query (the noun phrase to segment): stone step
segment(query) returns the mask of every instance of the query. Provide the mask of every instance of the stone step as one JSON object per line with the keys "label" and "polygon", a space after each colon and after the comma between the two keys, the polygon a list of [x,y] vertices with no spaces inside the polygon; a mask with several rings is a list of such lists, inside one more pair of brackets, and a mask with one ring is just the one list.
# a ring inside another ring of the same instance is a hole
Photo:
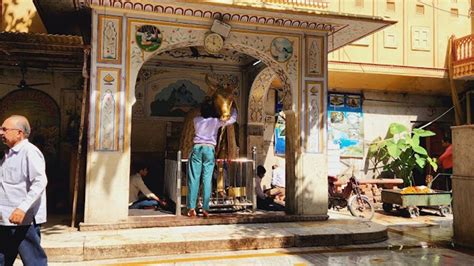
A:
{"label": "stone step", "polygon": [[209,225],[170,227],[131,229],[82,232],[78,231],[61,233],[52,231],[43,230],[42,239],[42,244],[51,262],[64,262],[137,257],[203,252],[278,248],[320,246],[329,246],[363,244],[383,241],[387,239],[387,227],[372,222],[353,219],[338,219],[323,221],[301,222],[243,224]]}

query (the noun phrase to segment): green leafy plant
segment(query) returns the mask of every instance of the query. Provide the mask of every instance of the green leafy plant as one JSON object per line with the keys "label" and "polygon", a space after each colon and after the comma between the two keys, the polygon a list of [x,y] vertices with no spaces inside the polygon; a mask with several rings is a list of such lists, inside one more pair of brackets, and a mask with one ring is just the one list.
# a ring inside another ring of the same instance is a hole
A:
{"label": "green leafy plant", "polygon": [[378,138],[370,145],[368,155],[369,159],[374,159],[375,167],[382,162],[384,170],[393,173],[398,178],[403,178],[405,186],[410,186],[414,185],[413,176],[413,170],[416,169],[423,170],[428,163],[436,172],[438,165],[437,167],[436,159],[430,157],[425,149],[420,144],[420,138],[433,136],[436,134],[431,131],[420,129],[414,129],[410,132],[404,125],[397,123],[392,123],[389,127],[385,139]]}

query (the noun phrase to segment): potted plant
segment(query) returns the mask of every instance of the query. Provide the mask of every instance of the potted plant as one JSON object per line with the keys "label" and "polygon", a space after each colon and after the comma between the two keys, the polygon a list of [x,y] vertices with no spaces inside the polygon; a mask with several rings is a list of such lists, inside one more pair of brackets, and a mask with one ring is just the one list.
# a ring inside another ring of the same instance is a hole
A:
{"label": "potted plant", "polygon": [[375,168],[382,162],[385,171],[392,173],[395,177],[403,179],[405,186],[414,186],[413,173],[413,169],[423,170],[428,163],[436,172],[437,168],[436,159],[430,157],[427,152],[426,149],[420,146],[420,138],[433,136],[436,134],[432,131],[414,128],[411,132],[407,127],[398,123],[392,123],[389,127],[385,139],[378,138],[369,146],[368,158],[374,160]]}

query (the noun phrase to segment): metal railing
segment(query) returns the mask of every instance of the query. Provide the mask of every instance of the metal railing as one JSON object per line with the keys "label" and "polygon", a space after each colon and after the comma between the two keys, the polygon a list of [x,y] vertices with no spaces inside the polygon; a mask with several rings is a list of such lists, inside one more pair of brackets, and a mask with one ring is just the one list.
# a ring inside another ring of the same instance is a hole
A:
{"label": "metal railing", "polygon": [[[211,209],[234,210],[242,210],[251,207],[252,211],[256,210],[256,202],[257,202],[255,190],[256,164],[256,148],[252,148],[252,159],[243,158],[227,160],[217,159],[216,164],[218,170],[213,177],[213,191],[211,198],[210,205]],[[176,208],[175,215],[181,216],[181,209],[186,207],[187,199],[187,171],[188,159],[183,159],[181,151],[178,151],[175,158],[165,158],[165,192],[169,198],[175,202]],[[201,197],[198,197],[198,207],[199,203]]]}
{"label": "metal railing", "polygon": [[307,8],[327,8],[329,4],[330,0],[253,0],[255,1],[247,0],[238,0],[234,2],[237,3],[257,3],[275,5],[298,7]]}

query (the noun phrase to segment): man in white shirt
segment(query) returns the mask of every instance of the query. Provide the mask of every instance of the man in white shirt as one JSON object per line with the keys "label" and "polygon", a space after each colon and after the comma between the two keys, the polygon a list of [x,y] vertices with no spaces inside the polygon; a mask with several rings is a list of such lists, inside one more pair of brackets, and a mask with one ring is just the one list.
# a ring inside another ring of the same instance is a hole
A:
{"label": "man in white shirt", "polygon": [[265,175],[266,171],[266,170],[263,165],[258,165],[256,169],[255,187],[255,191],[257,196],[257,208],[264,210],[275,211],[283,211],[285,210],[284,206],[274,202],[273,197],[264,193],[262,190],[261,182]]}
{"label": "man in white shirt", "polygon": [[45,171],[45,161],[43,155],[39,149],[28,141],[31,130],[28,120],[22,116],[15,115],[6,119],[0,128],[0,136],[9,149],[0,163],[0,265],[12,265],[19,253],[24,265],[47,265],[47,257],[40,243],[40,225],[46,222],[46,191],[47,179]]}
{"label": "man in white shirt", "polygon": [[[129,194],[129,208],[132,209],[155,208],[166,205],[167,204],[163,201],[151,191],[149,189],[144,183],[143,178],[148,175],[148,169],[144,164],[135,163],[134,167],[136,171],[135,174],[131,175],[130,179]],[[140,198],[139,193],[141,192],[145,197]]]}
{"label": "man in white shirt", "polygon": [[271,189],[266,191],[267,194],[277,200],[284,201],[285,197],[285,169],[275,164],[275,165],[272,166],[273,172],[272,171]]}

